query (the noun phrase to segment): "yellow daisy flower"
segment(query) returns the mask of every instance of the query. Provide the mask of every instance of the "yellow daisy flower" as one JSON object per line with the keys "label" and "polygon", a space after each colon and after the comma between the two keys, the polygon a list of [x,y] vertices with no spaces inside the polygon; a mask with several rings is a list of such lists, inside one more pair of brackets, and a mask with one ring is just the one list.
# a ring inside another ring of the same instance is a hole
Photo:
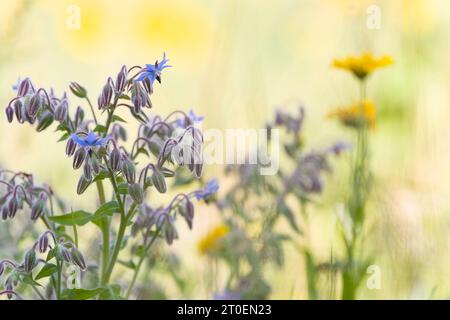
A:
{"label": "yellow daisy flower", "polygon": [[355,128],[359,128],[366,125],[370,127],[370,128],[374,128],[376,124],[376,109],[374,104],[370,101],[366,101],[363,103],[356,103],[349,106],[340,108],[328,114],[328,117],[332,118],[336,118],[341,121],[343,125]]}
{"label": "yellow daisy flower", "polygon": [[226,236],[229,232],[229,227],[224,224],[220,224],[210,231],[199,241],[198,246],[198,251],[203,255],[216,252],[221,249],[221,242]]}
{"label": "yellow daisy flower", "polygon": [[374,57],[371,53],[365,53],[358,57],[356,56],[350,56],[343,59],[335,59],[333,62],[333,66],[339,68],[347,70],[351,72],[358,78],[362,80],[363,79],[370,74],[375,70],[379,68],[388,66],[392,64],[393,60],[390,56],[386,55],[382,56],[378,58]]}

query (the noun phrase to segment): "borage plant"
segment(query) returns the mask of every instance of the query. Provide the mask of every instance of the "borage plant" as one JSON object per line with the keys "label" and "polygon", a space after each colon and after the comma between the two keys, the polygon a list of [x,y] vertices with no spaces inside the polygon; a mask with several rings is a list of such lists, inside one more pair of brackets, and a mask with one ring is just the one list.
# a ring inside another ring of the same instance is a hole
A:
{"label": "borage plant", "polygon": [[[292,115],[282,110],[276,112],[275,120],[267,126],[269,134],[276,128],[281,128],[286,133],[283,138],[284,156],[290,161],[283,161],[284,166],[273,176],[261,175],[261,165],[257,164],[234,165],[227,167],[225,174],[232,177],[233,183],[223,199],[219,199],[217,203],[222,215],[223,223],[211,230],[199,243],[199,251],[213,261],[222,261],[227,275],[226,283],[216,285],[216,297],[220,299],[268,299],[272,287],[266,276],[268,268],[272,263],[278,268],[284,265],[285,241],[294,244],[305,258],[309,297],[313,299],[318,298],[316,287],[316,272],[318,268],[314,260],[308,239],[308,207],[316,202],[324,187],[324,174],[332,171],[330,157],[339,154],[348,148],[347,144],[339,141],[323,149],[305,150],[303,141],[302,130],[304,119],[304,108],[300,107],[297,115]],[[289,224],[292,232],[280,227],[284,220]],[[301,216],[297,215],[300,210]]]}
{"label": "borage plant", "polygon": [[[63,132],[60,142],[67,140],[66,154],[73,159],[73,169],[82,169],[76,191],[80,196],[93,184],[98,189],[99,208],[93,213],[80,210],[64,213],[64,205],[60,200],[57,207],[53,206],[54,193],[50,187],[36,185],[31,174],[10,172],[5,170],[0,171],[1,196],[0,203],[3,220],[13,219],[18,211],[30,210],[32,222],[42,221],[46,229],[26,253],[22,261],[2,260],[0,264],[0,274],[4,279],[4,293],[8,298],[21,297],[18,292],[27,293],[31,290],[41,299],[86,299],[93,298],[114,299],[131,297],[141,267],[153,244],[160,238],[170,245],[178,236],[175,223],[177,218],[182,218],[192,228],[194,213],[193,199],[201,200],[210,197],[217,189],[209,186],[187,193],[179,193],[166,205],[160,206],[152,199],[153,206],[146,201],[147,195],[153,188],[162,194],[167,191],[166,179],[187,171],[197,178],[202,174],[202,133],[195,125],[203,118],[177,110],[166,117],[147,114],[144,109],[153,107],[150,98],[156,81],[161,82],[161,73],[167,67],[168,60],[164,56],[162,61],[144,66],[122,67],[115,80],[109,77],[98,98],[98,109],[102,115],[97,114],[85,88],[73,81],[70,85],[70,91],[76,96],[85,100],[93,116],[89,119],[80,105],[71,116],[67,94],[57,97],[53,91],[35,87],[29,78],[20,81],[16,88],[17,94],[6,107],[6,113],[9,123],[15,119],[20,123],[36,124],[36,130],[40,132],[57,123],[56,131]],[[88,223],[94,223],[101,230],[102,246],[97,246],[99,261],[86,261],[79,248],[80,228]],[[126,145],[127,133],[123,119],[114,113],[117,109],[127,108],[139,124],[136,139]],[[119,262],[131,268],[134,273],[126,289],[111,280]],[[193,183],[195,179],[175,179],[174,185]],[[74,272],[82,276],[83,282],[71,281]],[[105,182],[111,186],[107,190],[104,186]]]}

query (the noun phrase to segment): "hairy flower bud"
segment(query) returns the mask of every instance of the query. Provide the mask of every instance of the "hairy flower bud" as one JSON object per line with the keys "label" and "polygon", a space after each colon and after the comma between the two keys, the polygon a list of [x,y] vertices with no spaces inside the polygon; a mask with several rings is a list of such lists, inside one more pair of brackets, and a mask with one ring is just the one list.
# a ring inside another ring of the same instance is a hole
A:
{"label": "hairy flower bud", "polygon": [[87,154],[86,150],[82,147],[79,147],[74,154],[73,164],[73,168],[76,169],[80,168],[83,163],[85,159]]}
{"label": "hairy flower bud", "polygon": [[117,76],[115,85],[115,89],[118,93],[122,92],[125,88],[127,76],[128,75],[126,66],[124,64],[121,69]]}
{"label": "hairy flower bud", "polygon": [[0,261],[0,276],[2,275],[5,269],[5,263],[4,261]]}
{"label": "hairy flower bud", "polygon": [[66,155],[70,157],[71,156],[73,155],[76,149],[76,142],[71,138],[69,138],[66,145]]}
{"label": "hairy flower bud", "polygon": [[158,170],[154,170],[153,174],[152,175],[152,182],[155,187],[160,193],[164,193],[167,191],[167,187],[163,173]]}
{"label": "hairy flower bud", "polygon": [[71,256],[70,252],[64,245],[60,244],[58,244],[56,248],[56,252],[55,254],[58,260],[68,262],[70,262],[72,257]]}
{"label": "hairy flower bud", "polygon": [[23,79],[19,85],[17,93],[18,96],[22,97],[26,95],[27,95],[31,88],[32,87],[31,82],[29,78],[25,78],[24,81]]}
{"label": "hairy flower bud", "polygon": [[87,97],[87,93],[86,89],[79,84],[75,82],[71,82],[69,86],[69,87],[73,94],[77,96],[78,97],[82,98],[86,98]]}
{"label": "hairy flower bud", "polygon": [[96,175],[100,173],[101,169],[100,164],[94,153],[91,157],[91,161],[92,169],[93,171]]}
{"label": "hairy flower bud", "polygon": [[8,217],[10,218],[14,218],[17,211],[18,205],[17,197],[13,196],[9,199],[8,204]]}
{"label": "hairy flower bud", "polygon": [[10,105],[8,105],[5,110],[5,111],[7,118],[8,122],[11,123],[13,119],[14,115],[14,110],[12,106]]}
{"label": "hairy flower bud", "polygon": [[137,183],[133,183],[128,186],[128,190],[130,195],[134,202],[135,202],[138,204],[142,204],[144,196],[142,187],[138,184]]}
{"label": "hairy flower bud", "polygon": [[142,82],[145,89],[149,95],[153,93],[153,87],[152,83],[149,78],[145,78]]}
{"label": "hairy flower bud", "polygon": [[87,179],[82,175],[79,180],[77,187],[77,194],[81,194],[87,189],[91,182],[91,181]]}
{"label": "hairy flower bud", "polygon": [[24,121],[24,114],[23,110],[24,108],[22,102],[19,100],[15,100],[14,103],[14,112],[16,116],[16,118],[19,123],[23,123]]}
{"label": "hairy flower bud", "polygon": [[63,100],[56,108],[54,115],[54,116],[56,120],[61,122],[65,120],[67,115],[68,109],[68,105],[66,100]]}
{"label": "hairy flower bud", "polygon": [[52,114],[46,111],[44,112],[43,112],[39,118],[37,127],[36,128],[37,131],[40,132],[44,130],[50,126],[53,122],[54,119]]}
{"label": "hairy flower bud", "polygon": [[39,239],[38,242],[38,248],[40,253],[45,253],[47,250],[49,245],[49,241],[48,237],[47,232],[43,234],[42,234]]}
{"label": "hairy flower bud", "polygon": [[129,184],[133,184],[135,182],[136,174],[135,166],[133,162],[128,158],[127,158],[122,161],[122,171],[126,179]]}
{"label": "hairy flower bud", "polygon": [[83,109],[79,106],[78,105],[75,115],[75,124],[77,128],[80,125],[84,119],[85,114]]}
{"label": "hairy flower bud", "polygon": [[141,86],[138,81],[133,81],[133,84],[131,90],[131,100],[134,106],[134,110],[137,114],[138,113],[140,112],[142,107],[145,105],[145,101],[143,95],[143,90]]}
{"label": "hairy flower bud", "polygon": [[111,169],[114,171],[116,171],[120,170],[121,166],[121,156],[120,151],[116,148],[115,148],[111,151],[109,160]]}
{"label": "hairy flower bud", "polygon": [[168,218],[166,222],[167,222],[164,226],[164,233],[165,239],[167,244],[170,245],[172,244],[174,239],[178,237],[178,234],[176,229],[173,223],[172,219]]}
{"label": "hairy flower bud", "polygon": [[85,270],[86,268],[86,264],[84,258],[82,254],[77,248],[73,247],[70,252],[72,259],[73,263],[79,267],[80,267],[81,270]]}
{"label": "hairy flower bud", "polygon": [[41,216],[45,209],[45,202],[43,198],[40,198],[34,202],[31,209],[31,220],[34,221],[35,221]]}
{"label": "hairy flower bud", "polygon": [[189,200],[187,200],[185,204],[185,208],[184,217],[188,225],[189,229],[192,229],[193,224],[194,212],[194,207],[193,203]]}
{"label": "hairy flower bud", "polygon": [[3,220],[7,220],[9,216],[9,212],[8,205],[4,205],[2,208],[1,212],[2,218]]}
{"label": "hairy flower bud", "polygon": [[42,105],[42,98],[39,93],[35,93],[31,98],[27,107],[27,113],[29,116],[34,118],[37,114]]}
{"label": "hairy flower bud", "polygon": [[92,167],[89,161],[86,160],[84,163],[83,169],[83,173],[84,175],[87,180],[91,180],[92,178]]}
{"label": "hairy flower bud", "polygon": [[26,273],[30,273],[34,267],[36,260],[36,254],[34,250],[35,249],[31,249],[25,254],[24,261],[24,269]]}
{"label": "hairy flower bud", "polygon": [[108,107],[110,105],[113,93],[113,89],[108,81],[103,88],[101,95],[102,95],[103,101],[103,105],[104,107]]}

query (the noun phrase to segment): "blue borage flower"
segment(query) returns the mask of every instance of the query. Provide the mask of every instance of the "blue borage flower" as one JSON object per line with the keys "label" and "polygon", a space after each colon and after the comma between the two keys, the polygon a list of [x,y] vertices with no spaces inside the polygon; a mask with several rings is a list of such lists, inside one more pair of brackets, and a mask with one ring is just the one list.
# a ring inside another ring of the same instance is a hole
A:
{"label": "blue borage flower", "polygon": [[84,147],[88,147],[101,146],[107,141],[108,137],[102,138],[98,137],[94,132],[90,131],[86,137],[84,139],[79,137],[77,134],[71,134],[71,139],[81,146]]}
{"label": "blue borage flower", "polygon": [[163,57],[163,58],[161,62],[156,61],[154,65],[152,64],[146,64],[146,67],[142,70],[144,70],[139,76],[136,81],[142,81],[146,79],[150,80],[151,84],[153,84],[155,80],[156,80],[161,83],[161,74],[162,70],[166,68],[171,67],[170,65],[167,65],[168,59],[166,59],[166,56],[164,52]]}
{"label": "blue borage flower", "polygon": [[219,190],[219,185],[217,179],[211,179],[203,189],[196,191],[195,192],[195,196],[197,200],[201,200],[202,199],[206,200],[208,199],[215,193]]}
{"label": "blue borage flower", "polygon": [[[204,116],[197,116],[192,109],[191,109],[187,115],[192,125],[195,126],[199,124],[204,120]],[[186,128],[186,122],[184,118],[178,118],[177,120],[176,118],[176,123],[179,127],[184,128]]]}

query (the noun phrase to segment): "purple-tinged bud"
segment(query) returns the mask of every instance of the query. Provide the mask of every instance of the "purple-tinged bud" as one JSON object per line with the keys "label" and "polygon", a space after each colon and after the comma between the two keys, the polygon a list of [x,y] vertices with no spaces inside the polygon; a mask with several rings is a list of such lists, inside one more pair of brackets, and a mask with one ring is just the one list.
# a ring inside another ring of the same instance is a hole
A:
{"label": "purple-tinged bud", "polygon": [[86,89],[79,84],[75,82],[71,82],[69,86],[69,87],[73,94],[77,96],[78,97],[82,98],[86,98],[87,97],[87,93]]}
{"label": "purple-tinged bud", "polygon": [[55,254],[58,260],[68,262],[72,261],[71,260],[71,256],[70,252],[64,245],[60,244],[58,245],[57,246],[56,252]]}
{"label": "purple-tinged bud", "polygon": [[10,218],[14,218],[16,214],[18,206],[18,202],[16,197],[14,196],[13,196],[9,199],[8,204],[8,217]]}
{"label": "purple-tinged bud", "polygon": [[202,174],[203,164],[201,163],[197,163],[199,164],[195,164],[194,169],[194,173],[197,178],[200,178]]}
{"label": "purple-tinged bud", "polygon": [[93,171],[96,175],[100,173],[101,169],[100,164],[96,156],[93,154],[91,158],[91,162],[92,168]]}
{"label": "purple-tinged bud", "polygon": [[106,108],[107,107],[110,105],[113,93],[113,89],[109,83],[108,81],[103,88],[102,93],[103,100],[103,104]]}
{"label": "purple-tinged bud", "polygon": [[75,124],[77,128],[80,125],[84,119],[85,114],[83,109],[79,106],[78,105],[75,115]]}
{"label": "purple-tinged bud", "polygon": [[145,100],[144,102],[142,88],[138,81],[133,81],[133,84],[131,90],[131,100],[134,106],[134,109],[136,113],[140,112],[142,107],[145,105]]}
{"label": "purple-tinged bud", "polygon": [[136,174],[135,166],[133,162],[128,158],[127,158],[122,161],[122,171],[126,179],[129,184],[133,184],[135,182]]}
{"label": "purple-tinged bud", "polygon": [[144,78],[146,79],[142,81],[144,87],[148,94],[151,95],[153,92],[153,86],[149,78]]}
{"label": "purple-tinged bud", "polygon": [[66,118],[68,111],[68,105],[66,100],[63,100],[56,108],[54,115],[55,119],[60,122],[64,121]]}
{"label": "purple-tinged bud", "polygon": [[4,261],[0,261],[0,276],[2,275],[5,269],[5,263]]}
{"label": "purple-tinged bud", "polygon": [[163,173],[155,169],[152,175],[152,182],[155,187],[160,193],[164,193],[167,191],[167,187]]}
{"label": "purple-tinged bud", "polygon": [[42,234],[39,239],[38,242],[38,248],[40,253],[45,253],[47,250],[49,245],[49,241],[48,237],[47,232],[43,234]]}
{"label": "purple-tinged bud", "polygon": [[105,108],[107,105],[104,98],[103,94],[100,94],[97,100],[98,105],[98,109],[100,110]]}
{"label": "purple-tinged bud", "polygon": [[45,209],[45,201],[41,198],[40,198],[36,200],[32,206],[31,211],[31,219],[32,221],[36,221],[43,213]]}
{"label": "purple-tinged bud", "polygon": [[87,159],[84,163],[83,170],[83,174],[87,180],[91,180],[92,178],[92,171],[93,171],[90,163]]}
{"label": "purple-tinged bud", "polygon": [[119,149],[115,148],[111,151],[110,155],[110,159],[109,160],[111,169],[114,171],[116,171],[120,170],[121,166],[121,155]]}
{"label": "purple-tinged bud", "polygon": [[40,132],[44,130],[50,126],[53,123],[54,119],[52,114],[46,111],[44,112],[43,112],[39,118],[37,127],[36,128],[37,131]]}
{"label": "purple-tinged bud", "polygon": [[77,248],[73,247],[71,250],[71,252],[72,262],[79,267],[80,267],[81,270],[85,270],[86,268],[86,264],[84,258],[82,254]]}
{"label": "purple-tinged bud", "polygon": [[31,249],[25,254],[24,263],[24,269],[26,273],[30,273],[34,267],[35,266],[36,258],[36,254],[34,250],[35,249]]}
{"label": "purple-tinged bud", "polygon": [[73,155],[76,149],[77,144],[76,143],[72,138],[69,138],[66,145],[66,155],[70,157],[71,156]]}
{"label": "purple-tinged bud", "polygon": [[187,200],[186,203],[185,209],[185,213],[184,217],[188,225],[189,229],[192,229],[193,224],[194,212],[194,207],[193,203],[189,200]]}
{"label": "purple-tinged bud", "polygon": [[78,183],[77,188],[77,194],[80,195],[87,189],[91,182],[91,181],[87,179],[83,176],[81,176]]}
{"label": "purple-tinged bud", "polygon": [[138,184],[137,183],[133,183],[128,186],[128,190],[130,195],[134,202],[138,204],[142,204],[143,203],[144,195],[142,187]]}
{"label": "purple-tinged bud", "polygon": [[35,93],[31,98],[27,107],[27,113],[29,116],[34,118],[37,114],[42,105],[42,99],[39,93]]}
{"label": "purple-tinged bud", "polygon": [[165,239],[167,244],[170,245],[173,243],[174,239],[178,237],[178,234],[176,229],[174,225],[172,220],[169,218],[167,222],[164,227],[164,233]]}
{"label": "purple-tinged bud", "polygon": [[83,147],[79,147],[74,154],[73,164],[73,168],[76,169],[80,168],[83,163],[85,159],[87,154],[85,149]]}
{"label": "purple-tinged bud", "polygon": [[31,86],[31,81],[28,79],[30,78],[25,78],[24,81],[23,79],[19,85],[17,93],[18,96],[22,97],[26,95],[27,95],[30,90]]}
{"label": "purple-tinged bud", "polygon": [[9,104],[5,110],[8,122],[11,123],[13,120],[14,114],[14,110],[12,106],[10,105]]}
{"label": "purple-tinged bud", "polygon": [[2,218],[3,220],[7,220],[9,216],[9,212],[8,205],[4,205],[2,208],[1,214],[2,212]]}
{"label": "purple-tinged bud", "polygon": [[121,69],[117,76],[116,80],[115,87],[116,92],[121,93],[125,88],[127,76],[128,74],[126,66],[124,65]]}
{"label": "purple-tinged bud", "polygon": [[16,118],[19,123],[23,123],[24,122],[24,118],[23,105],[21,101],[19,100],[15,100],[14,103],[14,110],[16,117]]}

